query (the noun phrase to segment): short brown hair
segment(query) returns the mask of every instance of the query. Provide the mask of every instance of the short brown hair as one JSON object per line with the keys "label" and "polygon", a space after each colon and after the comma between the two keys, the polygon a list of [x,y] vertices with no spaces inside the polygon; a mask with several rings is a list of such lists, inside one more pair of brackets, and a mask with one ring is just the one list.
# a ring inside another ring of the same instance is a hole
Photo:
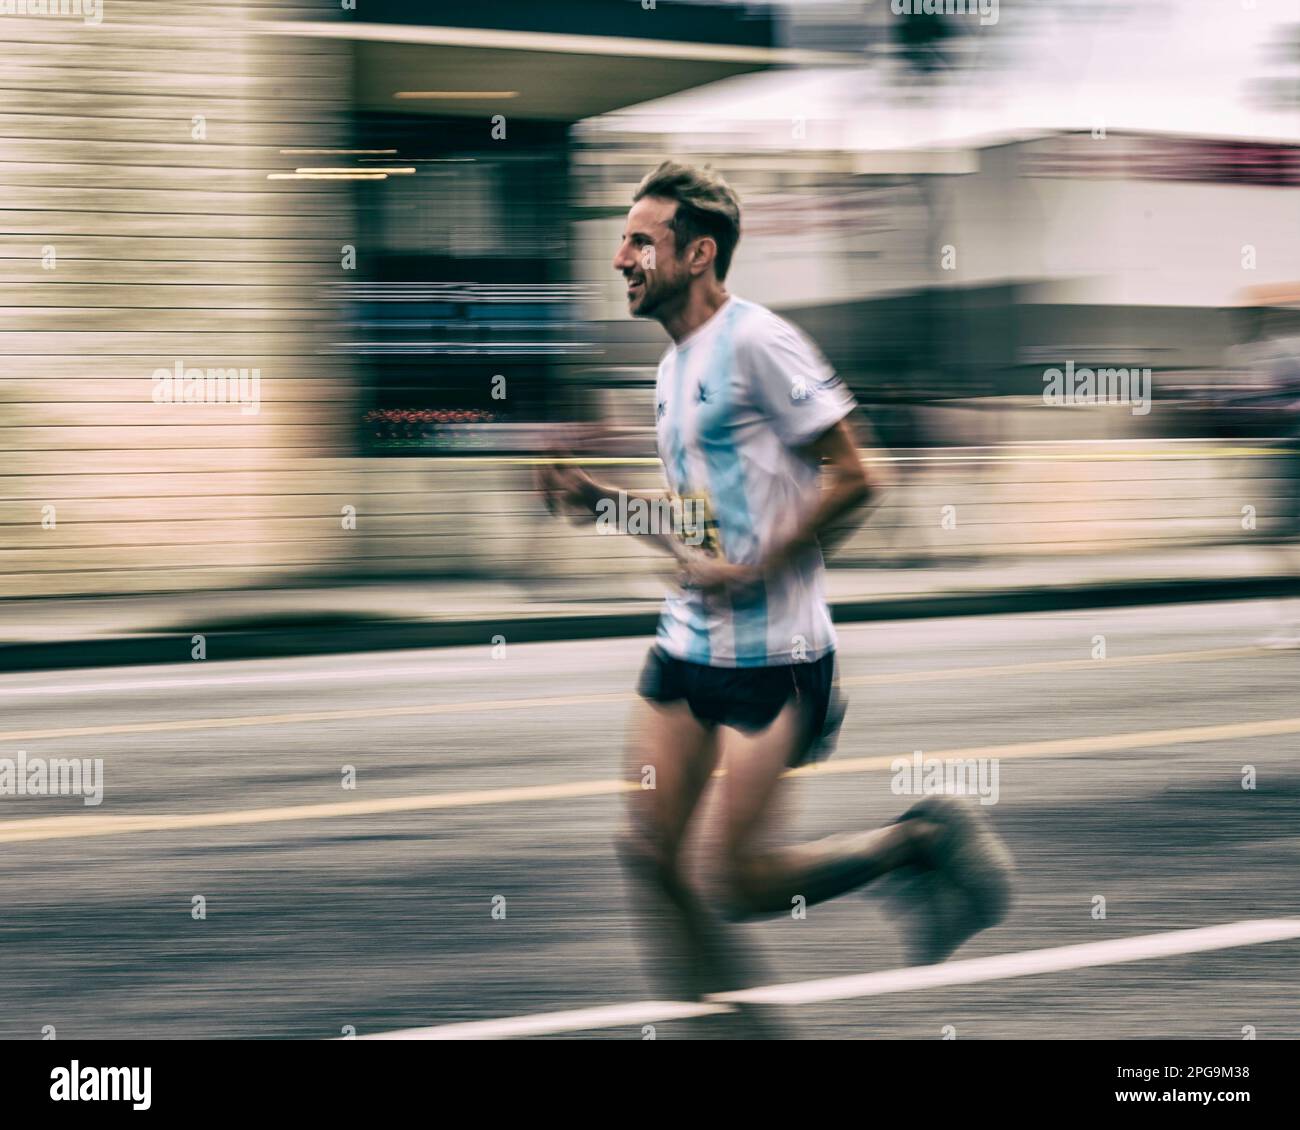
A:
{"label": "short brown hair", "polygon": [[724,280],[741,233],[740,222],[740,204],[736,194],[723,178],[709,166],[699,168],[666,159],[642,180],[633,197],[634,203],[645,197],[663,198],[676,201],[678,205],[670,226],[674,233],[676,251],[680,252],[692,239],[707,236],[714,240],[717,248],[715,267],[718,280]]}

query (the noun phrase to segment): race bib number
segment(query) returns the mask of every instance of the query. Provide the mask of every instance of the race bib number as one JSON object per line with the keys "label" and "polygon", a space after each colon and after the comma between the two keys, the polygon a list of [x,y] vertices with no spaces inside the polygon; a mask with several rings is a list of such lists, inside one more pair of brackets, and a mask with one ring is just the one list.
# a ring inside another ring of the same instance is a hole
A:
{"label": "race bib number", "polygon": [[702,491],[691,491],[673,496],[675,533],[679,541],[709,555],[725,559],[722,549],[717,519],[709,494]]}

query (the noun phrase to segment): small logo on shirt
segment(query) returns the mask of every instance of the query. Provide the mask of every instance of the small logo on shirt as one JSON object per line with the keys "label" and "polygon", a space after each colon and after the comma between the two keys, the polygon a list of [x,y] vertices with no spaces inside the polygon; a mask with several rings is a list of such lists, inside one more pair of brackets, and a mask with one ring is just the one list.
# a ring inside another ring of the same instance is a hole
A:
{"label": "small logo on shirt", "polygon": [[656,416],[656,420],[662,419],[665,414],[666,408],[666,402],[661,400],[657,402]]}
{"label": "small logo on shirt", "polygon": [[835,372],[815,379],[811,386],[805,378],[799,377],[793,380],[791,386],[791,399],[797,402],[811,399],[817,393],[830,391],[837,388],[843,384],[842,379]]}

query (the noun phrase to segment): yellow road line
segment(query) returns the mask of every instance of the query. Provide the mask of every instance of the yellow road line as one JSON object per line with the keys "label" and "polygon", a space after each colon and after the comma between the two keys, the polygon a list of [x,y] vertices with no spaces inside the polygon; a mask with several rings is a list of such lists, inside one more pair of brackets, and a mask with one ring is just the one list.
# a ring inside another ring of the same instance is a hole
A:
{"label": "yellow road line", "polygon": [[884,685],[932,682],[1054,671],[1115,668],[1163,663],[1168,664],[1252,657],[1267,654],[1267,649],[1256,647],[1240,647],[1169,653],[1154,653],[1132,656],[1116,656],[1103,659],[1084,658],[1067,660],[1029,662],[1015,664],[944,668],[928,670],[881,673],[841,678],[841,683],[846,686]]}
{"label": "yellow road line", "polygon": [[[1300,717],[1262,721],[1132,732],[1084,737],[923,752],[926,758],[971,760],[990,759],[1052,758],[1125,751],[1164,746],[1286,735],[1300,732]],[[890,767],[899,757],[912,758],[910,752],[877,757],[838,759],[792,771],[789,775],[822,775],[859,772]]]}
{"label": "yellow road line", "polygon": [[117,817],[92,815],[0,822],[0,843],[70,839],[142,832],[181,831],[209,828],[361,816],[608,795],[640,787],[639,781],[600,780],[552,785],[479,790],[383,799],[196,813]]}
{"label": "yellow road line", "polygon": [[[11,843],[83,838],[143,832],[163,832],[361,816],[605,796],[640,788],[640,782],[607,779],[538,786],[513,787],[380,799],[176,815],[108,816],[92,815],[0,822],[0,843]],[[1118,752],[1172,745],[1235,740],[1300,733],[1300,717],[1218,725],[1120,733],[1010,744],[926,751],[926,757],[938,759],[997,759],[1052,758]],[[910,761],[911,752],[864,758],[847,758],[792,771],[788,776],[823,776],[889,769],[900,756]]]}
{"label": "yellow road line", "polygon": [[484,700],[441,704],[417,704],[401,706],[177,720],[0,732],[0,742],[145,733],[278,725],[409,716],[429,716],[515,709],[541,708],[629,701],[636,697],[625,692],[617,693],[521,699]]}

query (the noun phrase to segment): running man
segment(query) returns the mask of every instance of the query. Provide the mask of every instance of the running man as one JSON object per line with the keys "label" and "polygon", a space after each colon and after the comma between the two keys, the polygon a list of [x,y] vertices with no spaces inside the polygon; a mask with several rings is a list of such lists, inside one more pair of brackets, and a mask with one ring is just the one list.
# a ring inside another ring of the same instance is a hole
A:
{"label": "running man", "polygon": [[[906,927],[914,961],[939,962],[974,933],[1002,919],[1010,899],[1011,858],[979,810],[948,797],[931,797],[885,828],[842,834],[799,846],[780,846],[773,838],[786,770],[823,755],[836,726],[835,637],[824,593],[822,548],[847,533],[846,524],[881,489],[860,460],[848,420],[855,401],[810,341],[770,310],[728,294],[724,283],[740,234],[740,205],[734,192],[717,173],[668,161],[649,174],[636,191],[613,267],[625,277],[630,314],[657,320],[673,340],[657,369],[656,406],[657,445],[681,528],[646,531],[677,560],[681,592],[668,597],[640,684],[627,769],[628,779],[645,786],[629,792],[628,823],[620,848],[639,906],[666,921],[671,937],[652,947],[671,998],[697,1000],[710,993],[743,988],[753,975],[684,871],[683,847],[688,827],[715,772],[717,825],[710,870],[720,880],[722,917],[734,920],[815,904],[901,870],[914,889]],[[627,513],[628,493],[595,480],[577,467],[553,464],[537,476],[549,505],[594,514]]]}

